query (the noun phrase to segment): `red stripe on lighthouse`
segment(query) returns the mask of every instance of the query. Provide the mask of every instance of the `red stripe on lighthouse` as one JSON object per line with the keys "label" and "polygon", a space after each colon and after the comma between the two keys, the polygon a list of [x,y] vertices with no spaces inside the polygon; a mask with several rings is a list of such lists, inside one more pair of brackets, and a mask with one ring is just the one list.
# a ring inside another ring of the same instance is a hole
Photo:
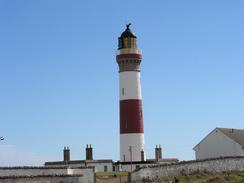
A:
{"label": "red stripe on lighthouse", "polygon": [[121,134],[126,133],[144,133],[143,121],[142,112],[142,101],[137,99],[131,99],[129,100],[124,100],[120,101],[120,132]]}
{"label": "red stripe on lighthouse", "polygon": [[116,56],[116,58],[117,60],[122,59],[137,59],[141,60],[142,59],[142,55],[140,54],[132,53],[134,54],[130,53],[125,53],[127,54],[121,54]]}

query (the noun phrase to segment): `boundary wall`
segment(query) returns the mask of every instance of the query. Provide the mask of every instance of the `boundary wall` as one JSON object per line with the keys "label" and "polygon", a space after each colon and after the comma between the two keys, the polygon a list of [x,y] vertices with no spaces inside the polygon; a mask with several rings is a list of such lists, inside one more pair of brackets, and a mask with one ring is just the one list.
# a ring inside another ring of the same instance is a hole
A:
{"label": "boundary wall", "polygon": [[199,171],[215,172],[234,171],[244,171],[244,157],[219,157],[221,158],[207,159],[203,160],[185,161],[180,161],[182,162],[166,165],[159,165],[143,167],[133,172],[132,171],[131,178],[132,182],[135,182],[149,176],[150,178],[166,176],[172,176],[185,175],[195,173]]}
{"label": "boundary wall", "polygon": [[54,179],[75,179],[75,177],[71,178],[73,176],[79,177],[79,182],[87,182],[91,183],[95,182],[95,177],[94,168],[92,167],[79,167],[75,168],[57,167],[31,167],[27,166],[29,167],[0,167],[0,179],[1,179],[0,183],[5,179],[10,179],[10,180],[27,178],[34,179],[48,177]]}

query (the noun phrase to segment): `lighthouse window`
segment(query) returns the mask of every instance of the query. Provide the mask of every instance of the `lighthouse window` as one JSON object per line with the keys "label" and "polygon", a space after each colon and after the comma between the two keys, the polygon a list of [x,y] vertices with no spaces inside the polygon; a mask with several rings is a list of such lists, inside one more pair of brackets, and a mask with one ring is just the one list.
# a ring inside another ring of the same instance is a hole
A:
{"label": "lighthouse window", "polygon": [[131,48],[131,40],[132,39],[128,38],[128,48]]}
{"label": "lighthouse window", "polygon": [[127,129],[128,128],[128,124],[126,120],[125,122],[125,128]]}
{"label": "lighthouse window", "polygon": [[122,88],[122,94],[124,97],[124,88]]}

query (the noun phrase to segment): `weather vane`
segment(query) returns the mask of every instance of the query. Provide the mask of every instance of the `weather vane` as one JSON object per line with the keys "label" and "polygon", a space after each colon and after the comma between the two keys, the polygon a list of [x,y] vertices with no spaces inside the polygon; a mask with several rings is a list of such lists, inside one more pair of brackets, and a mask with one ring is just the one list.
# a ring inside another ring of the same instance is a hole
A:
{"label": "weather vane", "polygon": [[127,29],[129,29],[129,26],[132,24],[130,23],[128,24],[126,24]]}

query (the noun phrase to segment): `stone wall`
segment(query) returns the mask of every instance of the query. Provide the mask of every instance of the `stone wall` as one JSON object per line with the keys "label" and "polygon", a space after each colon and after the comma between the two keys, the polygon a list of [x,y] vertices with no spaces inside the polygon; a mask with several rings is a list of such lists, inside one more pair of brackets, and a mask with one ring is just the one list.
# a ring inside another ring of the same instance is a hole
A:
{"label": "stone wall", "polygon": [[148,177],[148,176],[152,178],[157,176],[161,177],[162,176],[177,176],[183,174],[190,174],[199,171],[217,172],[230,171],[243,171],[244,169],[244,157],[225,157],[221,158],[209,159],[204,160],[194,161],[185,161],[169,165],[165,165],[153,166],[144,167],[138,170],[133,172],[131,176],[132,182],[137,182],[135,181],[140,180],[144,177]]}
{"label": "stone wall", "polygon": [[66,183],[87,183],[89,182],[84,182],[81,177],[77,175],[78,176],[60,176],[56,175],[58,176],[35,176],[27,177],[29,176],[13,177],[0,177],[0,183],[61,183],[59,182]]}
{"label": "stone wall", "polygon": [[55,167],[0,167],[0,179],[2,179],[8,177],[16,177],[14,178],[28,177],[55,176],[61,176],[63,179],[66,175],[68,177],[74,175],[79,175],[79,178],[80,182],[92,183],[95,181],[94,172],[94,168],[90,167],[79,167],[75,168]]}
{"label": "stone wall", "polygon": [[47,175],[62,175],[68,174],[68,172],[67,168],[57,167],[50,168],[40,167],[0,167],[0,177],[9,176],[30,176]]}

